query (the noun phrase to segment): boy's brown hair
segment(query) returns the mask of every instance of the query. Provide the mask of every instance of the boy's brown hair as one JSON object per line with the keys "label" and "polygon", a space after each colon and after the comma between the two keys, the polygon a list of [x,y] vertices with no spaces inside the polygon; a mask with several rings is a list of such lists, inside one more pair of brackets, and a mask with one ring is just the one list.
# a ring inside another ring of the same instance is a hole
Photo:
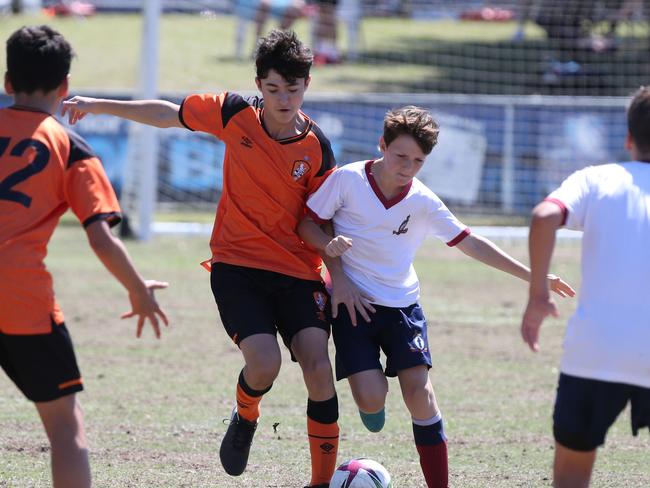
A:
{"label": "boy's brown hair", "polygon": [[627,116],[628,130],[635,145],[640,152],[644,154],[650,154],[650,87],[642,86],[634,95],[628,109]]}
{"label": "boy's brown hair", "polygon": [[387,112],[384,121],[384,127],[383,138],[387,146],[401,135],[409,135],[414,139],[424,154],[429,154],[437,142],[439,131],[439,127],[429,112],[422,108],[414,106],[406,106]]}
{"label": "boy's brown hair", "polygon": [[46,93],[56,89],[67,77],[74,52],[71,46],[62,35],[47,25],[21,27],[11,35],[6,43],[7,76],[15,92],[21,92],[29,94],[39,90]]}
{"label": "boy's brown hair", "polygon": [[255,57],[256,71],[257,78],[263,79],[267,77],[270,70],[272,69],[279,73],[285,80],[291,83],[301,78],[305,79],[309,77],[313,59],[312,51],[301,42],[293,31],[285,31],[274,29],[265,37],[260,40],[257,46]]}

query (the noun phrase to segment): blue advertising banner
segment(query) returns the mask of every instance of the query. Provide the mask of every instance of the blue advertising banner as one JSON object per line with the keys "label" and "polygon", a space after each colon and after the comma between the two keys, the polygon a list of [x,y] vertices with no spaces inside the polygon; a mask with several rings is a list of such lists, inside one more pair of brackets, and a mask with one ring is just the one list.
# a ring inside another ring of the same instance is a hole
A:
{"label": "blue advertising banner", "polygon": [[[431,110],[441,127],[439,143],[428,160],[422,179],[449,203],[491,211],[500,209],[504,195],[504,172],[510,157],[513,212],[526,212],[569,174],[580,167],[627,158],[623,146],[626,130],[624,101],[606,104],[572,103],[513,103],[505,100],[503,104],[480,97],[472,103],[445,100],[445,96],[432,96],[431,100],[420,97],[417,104]],[[212,136],[181,129],[167,129],[160,132],[159,201],[214,201],[221,188],[224,145]],[[322,96],[305,101],[304,111],[318,123],[330,140],[339,165],[379,156],[378,143],[386,110],[413,102],[408,95],[396,96],[385,94],[361,99]],[[88,141],[102,161],[118,194],[122,186],[128,153],[128,122],[111,116],[88,116],[73,128]],[[5,106],[12,102],[5,95],[0,104]],[[508,107],[512,116],[508,123]]]}

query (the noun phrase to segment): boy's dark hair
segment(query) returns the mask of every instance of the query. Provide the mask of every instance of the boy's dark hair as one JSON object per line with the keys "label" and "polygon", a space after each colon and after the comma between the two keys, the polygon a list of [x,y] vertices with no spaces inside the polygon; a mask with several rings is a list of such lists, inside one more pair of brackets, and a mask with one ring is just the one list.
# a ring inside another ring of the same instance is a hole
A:
{"label": "boy's dark hair", "polygon": [[255,56],[256,70],[257,77],[261,79],[266,78],[271,69],[275,70],[287,81],[292,83],[298,79],[308,78],[313,60],[313,56],[311,50],[301,42],[293,31],[285,31],[274,29],[265,37],[260,39],[258,43]]}
{"label": "boy's dark hair", "polygon": [[628,130],[637,149],[644,154],[650,154],[650,87],[641,87],[634,95],[628,109],[627,116]]}
{"label": "boy's dark hair", "polygon": [[47,93],[57,88],[67,77],[74,52],[71,46],[62,35],[47,25],[23,27],[14,32],[6,42],[6,51],[7,73],[14,91],[29,94],[39,90]]}
{"label": "boy's dark hair", "polygon": [[385,116],[384,121],[384,129],[383,136],[386,146],[390,145],[393,141],[401,135],[409,135],[414,139],[424,154],[429,154],[437,142],[439,131],[439,127],[429,112],[422,108],[414,106],[406,106],[388,112]]}

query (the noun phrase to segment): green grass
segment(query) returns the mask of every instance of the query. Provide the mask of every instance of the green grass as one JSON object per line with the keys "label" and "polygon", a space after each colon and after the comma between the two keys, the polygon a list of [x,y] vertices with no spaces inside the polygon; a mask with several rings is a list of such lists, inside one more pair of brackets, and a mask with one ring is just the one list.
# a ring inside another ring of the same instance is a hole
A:
{"label": "green grass", "polygon": [[[408,58],[415,44],[425,39],[458,42],[482,39],[491,41],[506,40],[514,28],[514,25],[498,25],[476,30],[472,24],[459,24],[451,22],[434,23],[410,21],[401,19],[366,19],[362,29],[362,47],[377,58],[377,52],[388,51],[387,59],[375,59],[370,63],[357,63],[315,68],[312,90],[317,92],[330,91],[362,92],[377,91],[377,87],[393,84],[396,88],[415,79],[424,79],[435,75],[436,68],[409,61],[399,63],[399,69],[395,69],[395,57]],[[160,40],[160,89],[164,92],[182,92],[203,90],[244,89],[254,90],[254,70],[251,60],[238,61],[233,58],[235,22],[231,16],[203,17],[196,15],[166,15],[162,17]],[[0,37],[4,39],[15,29],[26,24],[49,23],[65,35],[73,45],[78,55],[72,70],[72,86],[77,90],[129,90],[136,86],[141,37],[142,19],[139,15],[103,14],[89,19],[53,18],[38,16],[5,17],[0,25]],[[301,38],[309,39],[309,25],[303,19],[294,26]],[[254,42],[251,28],[247,44],[252,49]],[[345,29],[341,28],[342,45],[346,45]],[[0,58],[4,64],[4,51]]]}
{"label": "green grass", "polygon": [[[198,264],[207,254],[207,238],[160,237],[147,244],[129,241],[128,248],[145,276],[168,280],[172,286],[158,295],[173,323],[158,342],[148,329],[141,340],[135,338],[135,324],[117,319],[127,305],[126,295],[93,256],[79,227],[67,225],[56,232],[47,261],[75,343],[87,390],[80,397],[85,411],[95,486],[106,488],[301,487],[308,481],[309,465],[305,427],[305,392],[299,369],[284,352],[282,372],[263,404],[263,418],[256,437],[248,471],[238,479],[227,477],[218,462],[218,446],[226,427],[221,423],[232,407],[236,377],[242,365],[240,354],[221,328],[206,273]],[[541,353],[531,354],[518,337],[518,326],[527,288],[522,282],[482,266],[432,240],[421,249],[416,265],[422,281],[423,302],[430,324],[430,339],[435,365],[431,374],[446,421],[450,457],[451,487],[549,487],[552,456],[551,416],[563,325],[575,305],[573,301],[561,300],[562,319],[544,324]],[[400,488],[423,487],[407,414],[400,397],[398,383],[391,381],[385,430],[375,435],[364,431],[345,383],[337,383],[341,407],[340,423],[342,438],[339,460],[366,455],[386,464]],[[47,487],[49,478],[47,443],[34,410],[4,375],[0,375],[0,488]],[[645,431],[636,439],[629,434],[629,411],[614,426],[599,457],[593,487],[649,487],[650,471],[647,461],[650,439]],[[577,243],[560,243],[554,270],[578,286]],[[507,247],[515,256],[525,258],[524,243]],[[276,434],[271,427],[274,422],[281,423]]]}
{"label": "green grass", "polygon": [[[235,21],[231,16],[204,17],[185,15],[166,15],[162,17],[160,40],[160,89],[164,92],[183,92],[204,90],[243,89],[254,90],[254,69],[251,60],[238,61],[233,58]],[[72,86],[77,90],[132,90],[136,85],[140,49],[142,21],[139,15],[114,15],[106,14],[83,20],[68,18],[50,18],[39,16],[6,17],[0,25],[0,37],[5,38],[16,28],[26,24],[50,23],[71,41],[78,55],[72,70]],[[312,90],[316,92],[331,91],[361,92],[376,91],[376,86],[394,83],[395,88],[414,79],[425,79],[435,73],[435,68],[414,63],[401,63],[397,71],[393,60],[387,59],[365,64],[345,64],[314,69]],[[460,40],[476,38],[475,30],[467,28],[459,28],[451,24],[440,24],[433,30],[430,22],[418,22],[384,19],[368,19],[363,26],[363,45],[369,49],[388,49],[396,55],[406,56],[416,41],[423,38]],[[308,39],[309,25],[303,20],[295,24],[295,29],[302,39]],[[497,39],[505,34],[507,28],[499,25],[496,32],[483,32],[480,36]],[[252,49],[254,42],[251,29],[247,44]],[[0,58],[4,63],[2,51]]]}
{"label": "green grass", "polygon": [[[223,332],[209,287],[208,274],[197,264],[209,255],[207,237],[164,237],[147,244],[130,242],[128,248],[146,276],[170,281],[172,287],[159,296],[173,323],[160,342],[149,332],[136,341],[134,324],[117,319],[128,304],[124,293],[93,256],[77,223],[66,217],[52,244],[47,263],[54,274],[57,294],[76,345],[87,391],[80,396],[85,410],[95,485],[108,488],[301,487],[308,481],[309,468],[305,432],[305,392],[299,369],[285,353],[282,373],[263,405],[263,419],[257,435],[248,471],[238,480],[226,476],[218,462],[218,448],[232,403],[241,356]],[[562,300],[562,320],[546,323],[541,354],[530,354],[519,338],[518,326],[525,299],[526,285],[471,261],[455,251],[431,241],[420,251],[418,263],[435,364],[432,375],[449,434],[451,481],[453,487],[549,487],[552,444],[550,421],[564,322],[575,302]],[[313,92],[415,91],[452,88],[472,69],[496,76],[502,70],[513,93],[528,89],[526,72],[537,70],[538,56],[546,47],[540,30],[529,25],[528,47],[538,46],[537,52],[508,44],[514,25],[406,21],[398,19],[365,19],[363,26],[363,62],[314,69]],[[234,27],[232,18],[173,15],[162,18],[160,91],[184,93],[199,90],[254,89],[252,62],[232,60]],[[129,91],[136,85],[141,23],[136,15],[103,15],[87,20],[22,17],[3,17],[0,29],[3,38],[23,24],[50,22],[70,39],[79,53],[72,70],[74,90]],[[384,431],[374,435],[364,431],[345,383],[339,383],[342,440],[339,460],[364,455],[385,463],[401,488],[423,487],[407,414],[400,399],[398,386],[393,380],[387,406],[388,418]],[[49,484],[47,442],[34,411],[5,376],[0,374],[0,488],[42,487]],[[598,460],[593,486],[650,486],[647,454],[650,443],[645,432],[637,439],[630,437],[627,411],[614,427]],[[577,244],[562,243],[557,250],[556,272],[578,285]],[[160,213],[156,220],[213,222],[213,212]],[[479,58],[496,59],[506,47],[519,62],[505,68],[497,63],[472,66]],[[464,217],[468,224],[522,224],[521,219]],[[427,61],[427,53],[446,59],[462,60],[458,66]],[[524,245],[510,245],[507,250],[524,259]],[[298,35],[307,39],[307,23],[297,24]],[[518,69],[523,77],[511,76]]]}
{"label": "green grass", "polygon": [[[420,21],[397,18],[367,18],[361,23],[360,61],[313,68],[311,92],[365,93],[370,92],[451,92],[517,94],[531,93],[598,94],[626,94],[646,81],[650,71],[646,62],[648,27],[644,24],[620,28],[620,49],[612,54],[576,53],[576,60],[600,75],[572,80],[558,86],[546,86],[540,83],[545,60],[559,55],[540,28],[531,23],[526,28],[526,40],[517,44],[510,40],[516,28],[514,23],[487,23],[444,21]],[[162,16],[160,39],[160,92],[182,94],[199,91],[255,90],[252,60],[239,61],[233,58],[235,21],[231,16],[202,17],[197,15],[174,14]],[[72,43],[78,54],[72,69],[72,91],[105,91],[120,92],[133,90],[138,76],[142,23],[139,15],[103,14],[88,19],[58,18],[31,16],[4,17],[0,23],[0,37],[5,38],[18,27],[26,24],[49,23],[62,32]],[[293,26],[303,40],[309,40],[309,25],[305,19]],[[347,45],[344,25],[339,28],[342,47]],[[247,42],[251,50],[254,44],[253,33],[251,28]],[[0,54],[0,64],[4,64],[4,50]]]}

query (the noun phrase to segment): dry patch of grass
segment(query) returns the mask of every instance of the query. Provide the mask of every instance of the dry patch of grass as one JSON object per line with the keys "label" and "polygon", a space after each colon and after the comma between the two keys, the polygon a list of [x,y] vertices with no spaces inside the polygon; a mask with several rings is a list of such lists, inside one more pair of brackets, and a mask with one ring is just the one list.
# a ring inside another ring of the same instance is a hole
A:
{"label": "dry patch of grass", "polygon": [[[240,355],[221,328],[206,274],[197,263],[208,254],[206,238],[161,237],[148,244],[128,243],[129,249],[145,276],[171,281],[170,289],[159,294],[173,324],[157,342],[149,330],[141,340],[134,339],[135,324],[117,319],[127,303],[124,293],[92,255],[80,228],[67,226],[57,231],[47,262],[54,275],[57,294],[64,309],[87,386],[80,398],[85,410],[95,484],[104,488],[189,488],[210,487],[301,488],[309,479],[309,462],[305,427],[306,395],[299,368],[284,353],[282,373],[263,403],[263,417],[254,442],[248,471],[238,479],[225,475],[218,461],[218,449],[233,402],[235,383],[241,364]],[[527,285],[469,260],[457,251],[432,241],[424,246],[416,265],[422,282],[423,304],[430,323],[429,338],[434,357],[433,382],[446,420],[450,457],[451,481],[453,487],[549,487],[552,455],[551,416],[564,322],[575,303],[562,300],[562,319],[545,324],[541,353],[532,355],[519,338],[518,325]],[[409,420],[395,380],[390,382],[386,427],[379,435],[365,432],[344,381],[337,384],[341,407],[341,460],[362,455],[374,458],[386,465],[401,488],[423,487]],[[47,444],[35,412],[4,375],[0,375],[0,488],[47,487],[49,476]],[[594,486],[650,487],[650,468],[647,463],[650,439],[644,431],[638,439],[630,437],[627,411],[613,427],[595,473]],[[577,274],[578,247],[574,244],[559,245],[557,267],[573,282]],[[507,244],[507,251],[525,259],[524,244]]]}

